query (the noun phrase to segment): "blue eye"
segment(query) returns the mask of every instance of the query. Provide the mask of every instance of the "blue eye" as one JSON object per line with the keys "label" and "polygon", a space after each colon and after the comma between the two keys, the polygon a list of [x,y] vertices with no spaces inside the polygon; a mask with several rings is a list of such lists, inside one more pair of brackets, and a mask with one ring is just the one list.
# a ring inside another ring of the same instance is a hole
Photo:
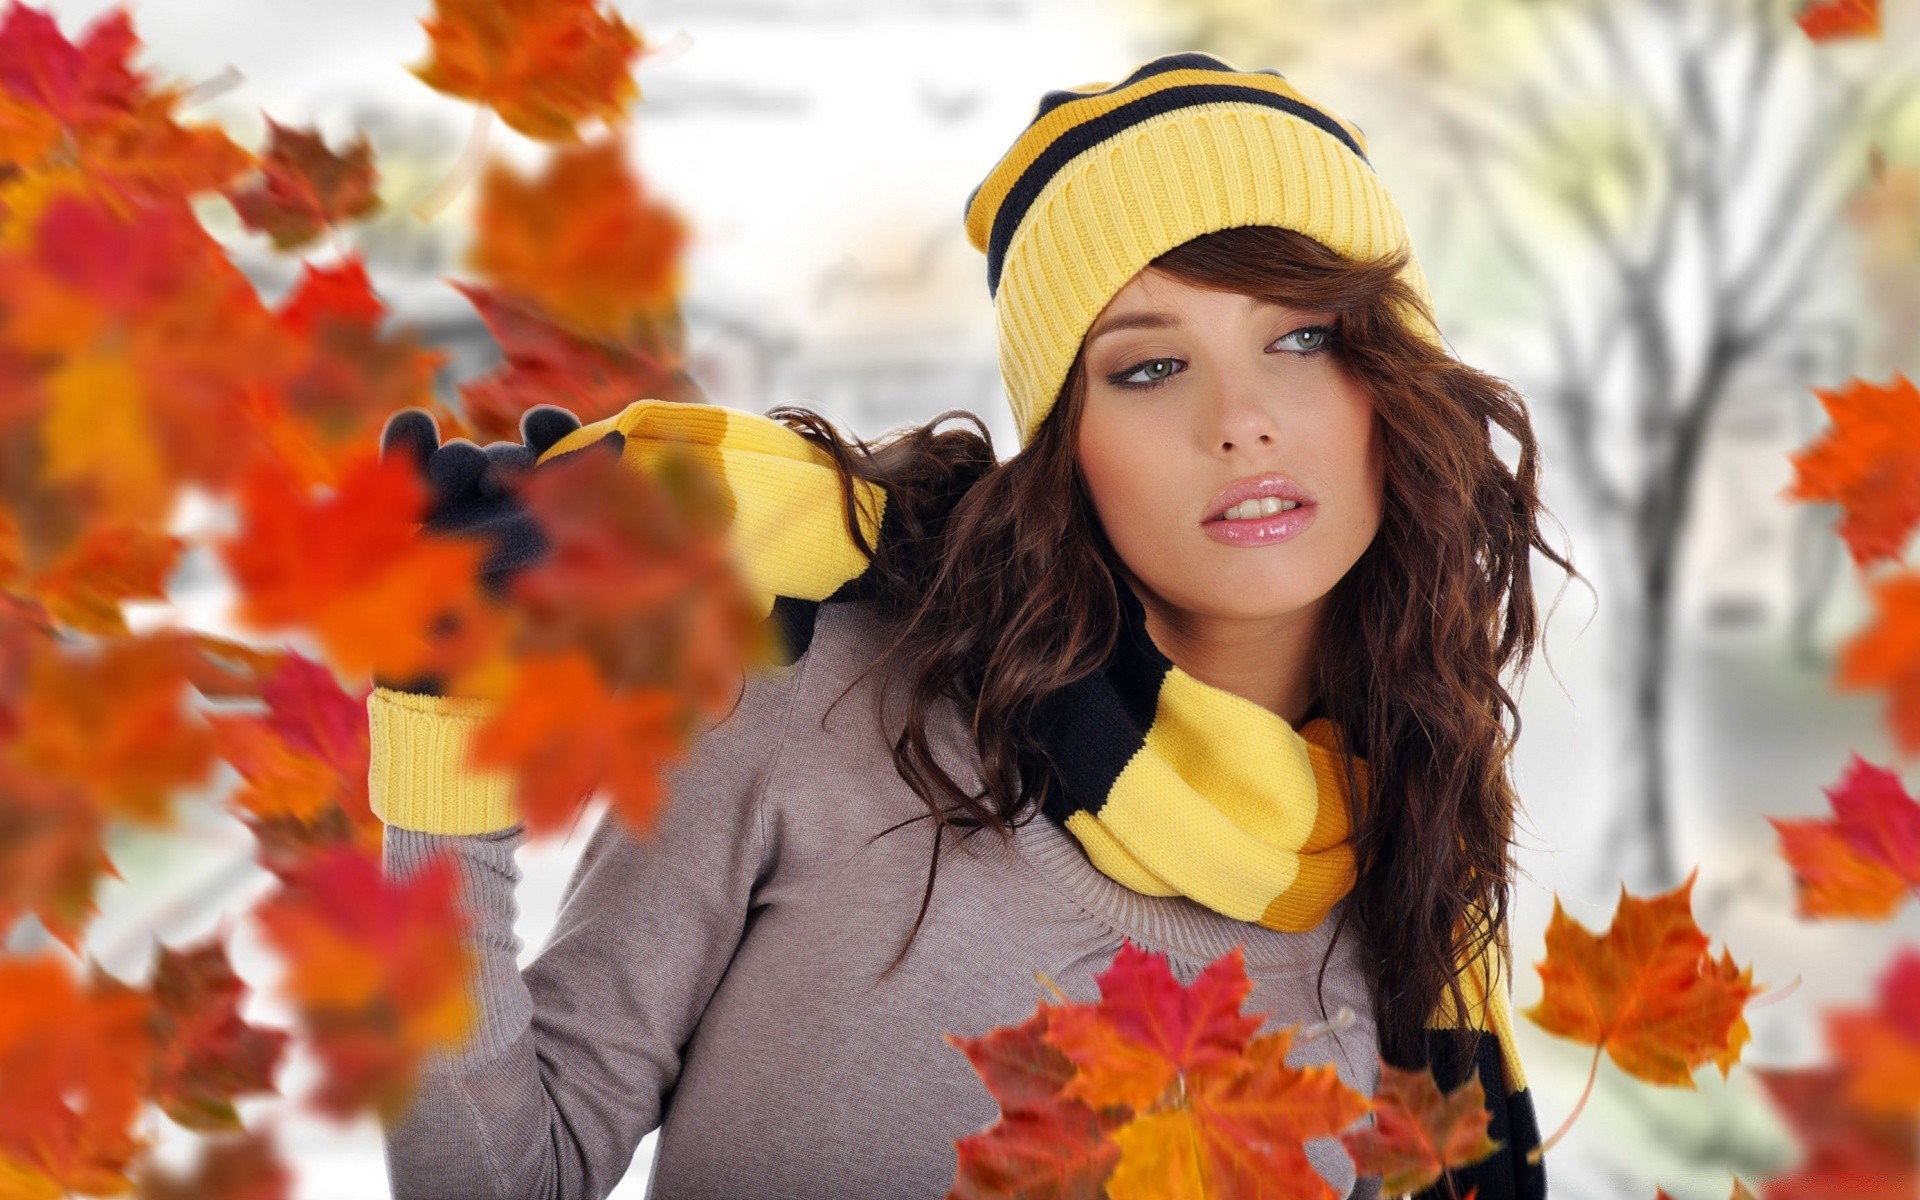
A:
{"label": "blue eye", "polygon": [[[1159,375],[1151,374],[1154,367],[1182,365],[1182,360],[1174,358],[1157,358],[1139,362],[1108,377],[1109,384],[1127,390],[1146,391],[1161,386],[1178,371],[1169,369]],[[1290,338],[1308,336],[1312,344],[1289,352],[1300,358],[1310,358],[1321,354],[1329,349],[1337,334],[1337,327],[1330,325],[1312,325],[1293,330],[1276,340],[1275,345]],[[1148,370],[1150,378],[1136,381],[1131,377]]]}

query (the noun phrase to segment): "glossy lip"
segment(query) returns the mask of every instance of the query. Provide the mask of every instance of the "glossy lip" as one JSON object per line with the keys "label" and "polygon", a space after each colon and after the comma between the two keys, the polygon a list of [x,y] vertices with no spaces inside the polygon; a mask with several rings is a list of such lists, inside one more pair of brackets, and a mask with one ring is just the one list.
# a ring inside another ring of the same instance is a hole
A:
{"label": "glossy lip", "polygon": [[1265,517],[1210,521],[1203,524],[1203,531],[1215,540],[1231,546],[1259,546],[1285,541],[1297,535],[1312,522],[1318,506],[1311,504],[1303,504],[1297,508]]}
{"label": "glossy lip", "polygon": [[1270,496],[1299,502],[1303,508],[1290,511],[1299,512],[1315,503],[1313,497],[1297,484],[1278,472],[1271,472],[1236,481],[1223,490],[1210,502],[1201,523],[1249,524],[1249,521],[1217,522],[1219,515],[1247,500]]}

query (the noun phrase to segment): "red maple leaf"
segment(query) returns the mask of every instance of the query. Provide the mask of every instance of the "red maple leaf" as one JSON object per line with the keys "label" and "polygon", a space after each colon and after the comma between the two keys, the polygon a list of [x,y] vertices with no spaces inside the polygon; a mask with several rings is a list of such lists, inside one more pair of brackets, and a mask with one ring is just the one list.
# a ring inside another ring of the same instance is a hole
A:
{"label": "red maple leaf", "polygon": [[1381,1175],[1383,1191],[1390,1195],[1411,1195],[1438,1181],[1445,1170],[1474,1163],[1496,1152],[1501,1146],[1487,1135],[1491,1115],[1478,1074],[1470,1074],[1457,1088],[1443,1095],[1430,1068],[1406,1071],[1382,1060],[1380,1081],[1371,1100],[1376,1124],[1340,1135],[1361,1174]]}
{"label": "red maple leaf", "polygon": [[179,125],[172,114],[186,90],[178,87],[154,89],[145,74],[130,67],[127,60],[140,45],[124,6],[105,12],[89,26],[77,45],[62,35],[49,13],[12,1],[0,21],[0,104],[11,111],[35,114],[28,136],[10,138],[6,157],[37,174],[68,177],[75,184],[116,205],[178,199],[219,187],[252,164],[252,157],[216,125]]}
{"label": "red maple leaf", "polygon": [[345,1118],[372,1107],[388,1118],[398,1117],[410,1099],[420,1067],[429,1051],[458,1049],[472,1027],[470,919],[459,900],[457,869],[449,858],[436,858],[403,881],[386,878],[377,857],[351,845],[338,845],[292,866],[284,875],[285,887],[260,903],[253,914],[288,966],[283,985],[323,1071],[322,1083],[310,1100],[321,1111]]}
{"label": "red maple leaf", "polygon": [[1802,1158],[1792,1171],[1767,1177],[1763,1192],[1765,1200],[1827,1200],[1838,1195],[1868,1200],[1908,1200],[1920,1186],[1920,1127],[1905,1117],[1871,1116],[1835,1100],[1848,1086],[1849,1071],[1842,1065],[1792,1070],[1756,1067],[1752,1070],[1782,1114],[1800,1146]]}
{"label": "red maple leaf", "polygon": [[1768,817],[1781,837],[1783,855],[1794,869],[1799,914],[1810,917],[1842,916],[1884,920],[1892,916],[1906,897],[1920,888],[1920,802],[1906,792],[1895,773],[1867,762],[1855,753],[1838,785],[1825,789],[1836,815],[1833,820],[1785,820]]}
{"label": "red maple leaf", "polygon": [[152,981],[156,1054],[152,1096],[170,1118],[187,1128],[205,1132],[238,1131],[243,1127],[233,1102],[235,1096],[275,1092],[273,1077],[290,1037],[284,1031],[248,1025],[238,1011],[247,989],[228,961],[224,933],[217,933],[202,942],[179,949],[161,946]]}
{"label": "red maple leaf", "polygon": [[1104,1185],[1120,1158],[1120,1148],[1107,1136],[1132,1116],[1125,1106],[1096,1111],[1082,1101],[1062,1094],[1077,1070],[1072,1062],[1045,1038],[1049,1016],[1057,1010],[1041,1002],[1025,1022],[991,1030],[976,1039],[943,1033],[943,1040],[964,1052],[1002,1108],[1002,1116],[981,1132],[956,1141],[957,1171],[947,1200],[984,1200],[989,1197],[1048,1195],[1067,1200],[1104,1200]]}
{"label": "red maple leaf", "polygon": [[1876,1009],[1829,1012],[1826,1016],[1829,1043],[1849,1073],[1845,1097],[1859,1111],[1872,1115],[1920,1118],[1920,949],[1908,948],[1897,955],[1878,982],[1879,1004]]}
{"label": "red maple leaf", "polygon": [[518,439],[520,415],[538,403],[564,406],[589,424],[620,412],[638,396],[674,402],[702,402],[704,395],[685,370],[678,322],[641,322],[636,336],[620,342],[582,336],[552,321],[530,302],[497,289],[456,282],[452,285],[470,300],[501,348],[503,364],[488,374],[459,386],[469,419],[482,439]]}
{"label": "red maple leaf", "polygon": [[380,209],[370,145],[362,133],[343,156],[329,149],[317,130],[283,127],[268,117],[269,147],[260,164],[262,178],[247,188],[228,189],[226,195],[247,228],[268,234],[277,250],[289,250],[304,246],[343,221],[372,214]]}

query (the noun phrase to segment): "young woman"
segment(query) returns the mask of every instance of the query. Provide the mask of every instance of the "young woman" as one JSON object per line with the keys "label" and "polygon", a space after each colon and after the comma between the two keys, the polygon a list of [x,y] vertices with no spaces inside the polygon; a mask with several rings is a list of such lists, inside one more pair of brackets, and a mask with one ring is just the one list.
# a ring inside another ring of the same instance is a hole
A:
{"label": "young woman", "polygon": [[[1521,398],[1445,352],[1400,215],[1366,159],[1362,133],[1272,71],[1243,71],[1205,54],[1147,61],[1120,81],[1046,93],[1027,128],[967,202],[966,232],[986,259],[1020,452],[999,462],[984,428],[940,430],[952,412],[876,444],[844,438],[816,413],[642,401],[589,426],[530,413],[522,455],[542,461],[605,441],[640,471],[669,445],[699,444],[730,492],[737,559],[789,649],[668,774],[667,812],[644,840],[606,817],[583,852],[549,943],[523,972],[516,964],[512,782],[459,767],[476,702],[381,686],[371,696],[372,790],[394,876],[450,849],[481,925],[480,1029],[460,1054],[436,1060],[410,1113],[385,1132],[396,1196],[605,1196],[625,1173],[639,1139],[660,1127],[650,1196],[939,1196],[955,1181],[955,1142],[993,1122],[999,1107],[943,1032],[972,1037],[1032,1014],[1038,969],[1085,1002],[1125,938],[1166,956],[1183,982],[1238,945],[1268,1030],[1354,1014],[1352,1023],[1297,1045],[1292,1063],[1331,1062],[1350,1086],[1372,1093],[1381,1061],[1433,1068],[1443,1088],[1478,1073],[1500,1151],[1429,1194],[1543,1197],[1537,1122],[1511,1034],[1506,920],[1515,809],[1502,675],[1537,644],[1530,551],[1572,570],[1538,535],[1535,443]],[[1333,1196],[1377,1197],[1335,1140],[1307,1145]],[[418,414],[391,441],[452,455]],[[1517,470],[1495,453],[1493,426],[1518,444]]]}

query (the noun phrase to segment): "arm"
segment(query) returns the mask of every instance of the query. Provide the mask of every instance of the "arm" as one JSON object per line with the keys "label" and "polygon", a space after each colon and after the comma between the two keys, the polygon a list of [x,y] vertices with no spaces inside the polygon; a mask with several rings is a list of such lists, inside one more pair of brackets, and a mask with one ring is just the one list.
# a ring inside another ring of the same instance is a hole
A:
{"label": "arm", "polygon": [[735,951],[754,887],[768,864],[759,801],[778,758],[801,665],[752,673],[736,711],[704,732],[665,774],[664,810],[652,835],[637,839],[610,810],[596,827],[564,894],[556,928],[536,961],[518,969],[514,892],[520,876],[513,855],[526,837],[521,825],[443,834],[408,828],[397,819],[430,824],[432,794],[486,825],[490,781],[463,776],[446,753],[478,718],[466,700],[466,717],[425,711],[441,698],[406,697],[407,739],[381,738],[393,694],[370,699],[376,750],[372,803],[388,826],[384,854],[388,874],[403,879],[435,851],[453,853],[475,927],[477,1028],[463,1048],[429,1060],[413,1106],[382,1133],[395,1198],[604,1197],[624,1174],[640,1139],[661,1121],[661,1097],[678,1079],[682,1050]]}

